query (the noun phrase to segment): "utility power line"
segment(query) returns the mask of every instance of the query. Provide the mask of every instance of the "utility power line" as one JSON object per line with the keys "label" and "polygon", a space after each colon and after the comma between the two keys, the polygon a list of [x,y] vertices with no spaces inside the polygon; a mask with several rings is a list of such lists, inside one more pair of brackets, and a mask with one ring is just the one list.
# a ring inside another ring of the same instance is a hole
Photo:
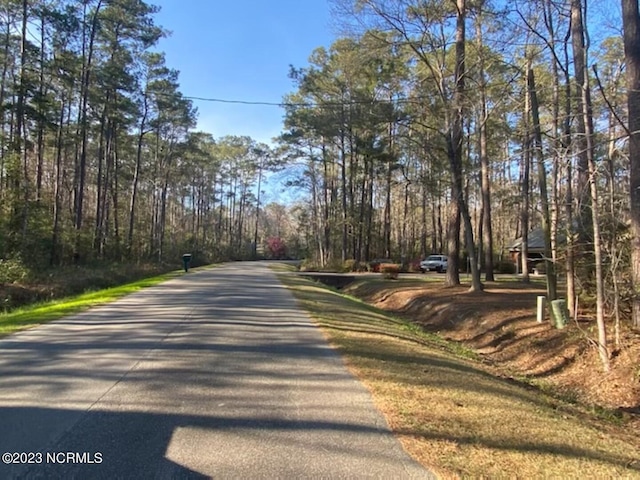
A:
{"label": "utility power line", "polygon": [[191,100],[204,101],[209,102],[231,104],[253,105],[272,106],[282,107],[283,106],[294,105],[290,104],[278,102],[254,101],[242,100],[226,99],[214,98],[210,98],[191,96],[183,96],[183,98]]}
{"label": "utility power line", "polygon": [[365,100],[355,100],[340,102],[331,101],[325,102],[278,102],[256,101],[230,99],[212,98],[192,96],[183,96],[184,99],[216,103],[249,105],[281,107],[305,107],[309,108],[326,107],[338,107],[354,105],[397,104],[417,103],[421,99],[417,98],[407,99],[409,98],[391,100],[387,99]]}

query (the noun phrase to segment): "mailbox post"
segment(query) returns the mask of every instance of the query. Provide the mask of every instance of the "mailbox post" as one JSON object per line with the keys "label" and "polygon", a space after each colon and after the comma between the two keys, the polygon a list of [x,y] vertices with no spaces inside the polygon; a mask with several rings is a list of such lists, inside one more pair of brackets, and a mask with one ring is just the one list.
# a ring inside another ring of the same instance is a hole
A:
{"label": "mailbox post", "polygon": [[183,254],[182,258],[185,272],[188,272],[189,266],[192,256],[192,254]]}

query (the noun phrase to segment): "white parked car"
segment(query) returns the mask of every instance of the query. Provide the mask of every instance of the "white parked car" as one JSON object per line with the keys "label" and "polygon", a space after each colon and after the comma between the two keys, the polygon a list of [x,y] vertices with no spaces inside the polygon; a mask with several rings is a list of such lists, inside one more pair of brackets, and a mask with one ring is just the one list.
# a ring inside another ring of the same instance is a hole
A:
{"label": "white parked car", "polygon": [[435,271],[439,273],[443,273],[447,271],[448,261],[448,257],[445,255],[430,255],[428,258],[420,262],[420,269],[422,273],[429,271]]}

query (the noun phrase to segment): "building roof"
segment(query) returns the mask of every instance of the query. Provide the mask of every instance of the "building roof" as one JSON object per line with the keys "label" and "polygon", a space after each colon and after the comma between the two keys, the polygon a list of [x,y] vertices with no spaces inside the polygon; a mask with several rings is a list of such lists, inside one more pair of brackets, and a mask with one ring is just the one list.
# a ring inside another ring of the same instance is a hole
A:
{"label": "building roof", "polygon": [[[536,228],[528,233],[528,239],[527,243],[529,252],[537,252],[535,251],[543,252],[545,247],[544,242],[544,231],[540,228]],[[516,252],[521,250],[523,239],[521,237],[517,239],[508,247],[510,251]]]}

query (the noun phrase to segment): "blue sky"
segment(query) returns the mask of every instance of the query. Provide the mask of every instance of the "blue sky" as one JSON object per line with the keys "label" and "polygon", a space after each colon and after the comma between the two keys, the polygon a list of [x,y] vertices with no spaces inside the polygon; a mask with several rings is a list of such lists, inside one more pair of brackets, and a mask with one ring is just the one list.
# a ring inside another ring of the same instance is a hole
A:
{"label": "blue sky", "polygon": [[[315,47],[330,45],[333,39],[328,0],[150,0],[150,3],[160,6],[161,10],[156,17],[157,24],[172,32],[170,36],[160,41],[159,50],[166,52],[167,65],[180,71],[181,92],[186,96],[253,101],[280,102],[284,94],[295,90],[288,76],[289,64],[298,67],[306,66],[308,57]],[[194,101],[199,111],[198,129],[209,132],[216,138],[225,135],[248,135],[257,140],[267,143],[281,132],[283,109],[271,106],[253,106]]]}

